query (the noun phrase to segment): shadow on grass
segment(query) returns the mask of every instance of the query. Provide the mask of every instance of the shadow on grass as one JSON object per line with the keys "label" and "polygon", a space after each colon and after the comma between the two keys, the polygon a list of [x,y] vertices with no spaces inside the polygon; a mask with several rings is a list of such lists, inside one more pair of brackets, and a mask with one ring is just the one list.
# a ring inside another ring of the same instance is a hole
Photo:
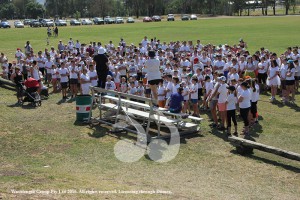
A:
{"label": "shadow on grass", "polygon": [[[282,168],[296,173],[300,173],[300,168],[289,165],[279,162],[265,158],[257,156],[253,154],[249,154],[251,155],[245,155],[245,157],[255,160],[259,162],[261,162],[272,165],[277,167],[281,167]],[[240,155],[236,150],[232,150],[231,153],[238,155]]]}
{"label": "shadow on grass", "polygon": [[7,107],[14,108],[21,107],[19,108],[25,109],[29,109],[27,110],[33,109],[37,109],[38,107],[33,106],[30,102],[28,103],[26,102],[22,105],[18,104],[18,103],[7,105]]}
{"label": "shadow on grass", "polygon": [[280,108],[286,107],[285,106],[295,110],[296,112],[300,112],[300,108],[297,104],[297,103],[288,102],[284,104],[283,102],[279,101],[275,100],[277,101],[272,102],[272,104],[278,106]]}
{"label": "shadow on grass", "polygon": [[58,105],[62,105],[60,104],[66,103],[67,100],[66,99],[62,99],[58,101],[57,104]]}
{"label": "shadow on grass", "polygon": [[16,88],[3,84],[0,84],[0,87],[6,89],[13,91],[16,91]]}

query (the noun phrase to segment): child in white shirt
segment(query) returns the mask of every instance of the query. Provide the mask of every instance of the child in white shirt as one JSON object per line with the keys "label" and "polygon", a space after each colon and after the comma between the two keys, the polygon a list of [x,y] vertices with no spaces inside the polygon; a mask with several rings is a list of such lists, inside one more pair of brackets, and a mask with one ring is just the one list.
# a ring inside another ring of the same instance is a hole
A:
{"label": "child in white shirt", "polygon": [[193,104],[193,112],[194,110],[193,116],[198,117],[199,117],[198,100],[198,79],[199,78],[195,77],[192,79],[192,83],[190,88],[190,92],[191,96],[190,96],[192,104]]}

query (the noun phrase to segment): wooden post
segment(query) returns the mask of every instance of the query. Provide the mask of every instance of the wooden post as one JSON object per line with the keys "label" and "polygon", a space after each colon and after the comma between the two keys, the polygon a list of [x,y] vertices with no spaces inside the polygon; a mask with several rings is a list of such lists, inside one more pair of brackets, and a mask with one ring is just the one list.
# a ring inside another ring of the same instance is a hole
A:
{"label": "wooden post", "polygon": [[237,151],[242,154],[245,154],[250,153],[255,149],[270,153],[283,157],[294,160],[300,161],[300,154],[289,151],[284,150],[274,147],[270,146],[255,142],[250,140],[244,139],[237,137],[231,136],[233,137],[229,137],[228,139],[233,145],[237,147]]}

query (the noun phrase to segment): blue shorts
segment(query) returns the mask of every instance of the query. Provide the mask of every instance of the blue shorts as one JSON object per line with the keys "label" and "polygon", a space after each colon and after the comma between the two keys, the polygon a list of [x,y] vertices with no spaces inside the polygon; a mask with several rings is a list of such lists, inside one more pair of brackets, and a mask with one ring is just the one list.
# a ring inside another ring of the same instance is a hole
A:
{"label": "blue shorts", "polygon": [[193,104],[197,104],[198,103],[198,99],[191,99],[191,101]]}

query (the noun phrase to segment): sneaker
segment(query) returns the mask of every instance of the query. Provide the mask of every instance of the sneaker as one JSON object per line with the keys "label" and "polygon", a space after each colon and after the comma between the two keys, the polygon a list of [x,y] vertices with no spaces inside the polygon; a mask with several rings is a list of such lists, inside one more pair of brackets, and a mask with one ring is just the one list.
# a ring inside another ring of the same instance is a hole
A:
{"label": "sneaker", "polygon": [[229,133],[227,133],[227,137],[231,137],[232,135]]}
{"label": "sneaker", "polygon": [[238,133],[236,132],[234,132],[233,135],[237,137],[238,137]]}

